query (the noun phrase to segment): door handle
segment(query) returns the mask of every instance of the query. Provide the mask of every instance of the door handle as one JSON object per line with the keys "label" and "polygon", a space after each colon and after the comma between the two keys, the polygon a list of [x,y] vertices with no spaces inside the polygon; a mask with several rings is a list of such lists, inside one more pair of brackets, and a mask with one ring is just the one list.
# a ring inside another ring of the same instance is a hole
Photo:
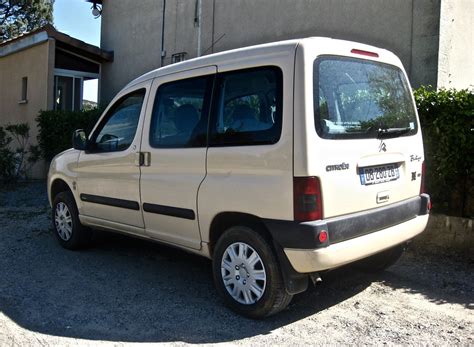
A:
{"label": "door handle", "polygon": [[135,155],[135,165],[138,166],[142,166],[143,161],[143,157],[141,152],[136,152]]}
{"label": "door handle", "polygon": [[151,164],[151,153],[149,152],[136,152],[135,163],[138,166],[150,166]]}
{"label": "door handle", "polygon": [[143,155],[143,166],[150,166],[151,164],[151,153],[149,152],[141,152]]}

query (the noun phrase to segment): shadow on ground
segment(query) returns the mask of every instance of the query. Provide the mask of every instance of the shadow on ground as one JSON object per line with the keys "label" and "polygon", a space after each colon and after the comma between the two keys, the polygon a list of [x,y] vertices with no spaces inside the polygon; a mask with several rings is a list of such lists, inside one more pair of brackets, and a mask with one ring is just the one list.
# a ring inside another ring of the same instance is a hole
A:
{"label": "shadow on ground", "polygon": [[[275,317],[262,321],[252,321],[236,315],[223,306],[214,289],[209,261],[174,249],[116,235],[106,235],[91,249],[78,252],[67,251],[59,248],[51,232],[36,233],[32,238],[17,238],[7,256],[4,251],[0,263],[0,277],[3,283],[0,287],[0,310],[16,323],[29,330],[52,335],[86,339],[137,342],[161,342],[180,341],[192,343],[213,343],[237,340],[270,332],[275,329],[318,312],[339,303],[365,289],[370,283],[364,276],[350,275],[345,271],[338,271],[338,277],[343,277],[342,281],[335,282],[331,276],[325,284],[295,298],[290,308]],[[35,248],[21,246],[33,241]],[[325,294],[321,301],[321,291],[330,291],[330,295]]]}
{"label": "shadow on ground", "polygon": [[[164,246],[116,235],[103,234],[91,249],[78,252],[65,251],[57,243],[51,230],[49,217],[43,212],[47,209],[43,195],[42,205],[23,203],[21,209],[9,209],[0,205],[0,311],[25,329],[51,335],[96,340],[135,342],[163,342],[180,341],[192,343],[212,343],[234,341],[258,335],[265,335],[278,328],[310,316],[338,304],[366,289],[374,281],[381,281],[390,288],[423,294],[435,303],[456,302],[472,308],[473,272],[466,269],[458,276],[452,276],[453,267],[443,261],[405,258],[389,271],[377,276],[358,273],[349,267],[328,273],[322,284],[303,294],[296,296],[288,309],[278,315],[263,321],[254,321],[243,318],[229,311],[217,297],[212,281],[210,261]],[[441,286],[444,280],[448,287]],[[25,202],[29,198],[25,192]],[[459,294],[459,288],[465,291]]]}
{"label": "shadow on ground", "polygon": [[427,300],[440,305],[448,303],[462,305],[468,309],[474,309],[474,274],[472,270],[474,265],[462,258],[454,258],[441,255],[435,256],[422,255],[417,252],[410,252],[405,254],[403,259],[395,266],[382,274],[379,279],[383,284],[394,289],[400,289],[407,293],[418,294],[422,294]]}

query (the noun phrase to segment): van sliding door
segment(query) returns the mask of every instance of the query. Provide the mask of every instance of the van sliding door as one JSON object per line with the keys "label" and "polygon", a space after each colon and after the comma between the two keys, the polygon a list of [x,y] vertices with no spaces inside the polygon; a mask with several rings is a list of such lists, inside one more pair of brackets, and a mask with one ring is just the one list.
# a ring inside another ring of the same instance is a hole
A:
{"label": "van sliding door", "polygon": [[146,233],[152,238],[194,249],[201,249],[201,240],[197,216],[197,196],[198,190],[206,175],[207,134],[212,87],[216,69],[215,65],[156,78],[153,82],[151,92],[147,115],[145,122],[141,147],[143,158],[140,187]]}

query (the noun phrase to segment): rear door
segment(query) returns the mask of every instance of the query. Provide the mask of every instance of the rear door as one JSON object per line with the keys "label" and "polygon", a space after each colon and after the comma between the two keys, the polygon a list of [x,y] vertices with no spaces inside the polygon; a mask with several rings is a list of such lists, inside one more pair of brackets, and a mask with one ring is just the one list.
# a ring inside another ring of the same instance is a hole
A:
{"label": "rear door", "polygon": [[376,61],[352,57],[332,56],[319,56],[313,63],[314,129],[317,135],[310,145],[310,171],[321,178],[324,218],[375,208],[419,195],[422,170],[423,152],[421,134],[409,85],[402,70],[396,66]]}
{"label": "rear door", "polygon": [[201,249],[201,240],[197,216],[197,192],[206,174],[207,133],[212,90],[216,67],[210,66],[160,77],[154,80],[151,90],[152,99],[150,98],[141,147],[144,159],[141,174],[140,188],[146,232],[150,237],[194,249]]}

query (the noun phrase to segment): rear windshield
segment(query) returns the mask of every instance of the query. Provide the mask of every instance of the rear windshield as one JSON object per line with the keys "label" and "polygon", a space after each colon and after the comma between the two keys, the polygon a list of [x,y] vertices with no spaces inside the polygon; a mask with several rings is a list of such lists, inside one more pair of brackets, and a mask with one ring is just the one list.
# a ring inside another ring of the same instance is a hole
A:
{"label": "rear windshield", "polygon": [[386,136],[408,136],[417,133],[417,121],[409,87],[401,70],[394,66],[360,59],[332,56],[324,56],[315,60],[313,74],[313,88],[316,131],[320,137],[329,139],[372,138]]}

